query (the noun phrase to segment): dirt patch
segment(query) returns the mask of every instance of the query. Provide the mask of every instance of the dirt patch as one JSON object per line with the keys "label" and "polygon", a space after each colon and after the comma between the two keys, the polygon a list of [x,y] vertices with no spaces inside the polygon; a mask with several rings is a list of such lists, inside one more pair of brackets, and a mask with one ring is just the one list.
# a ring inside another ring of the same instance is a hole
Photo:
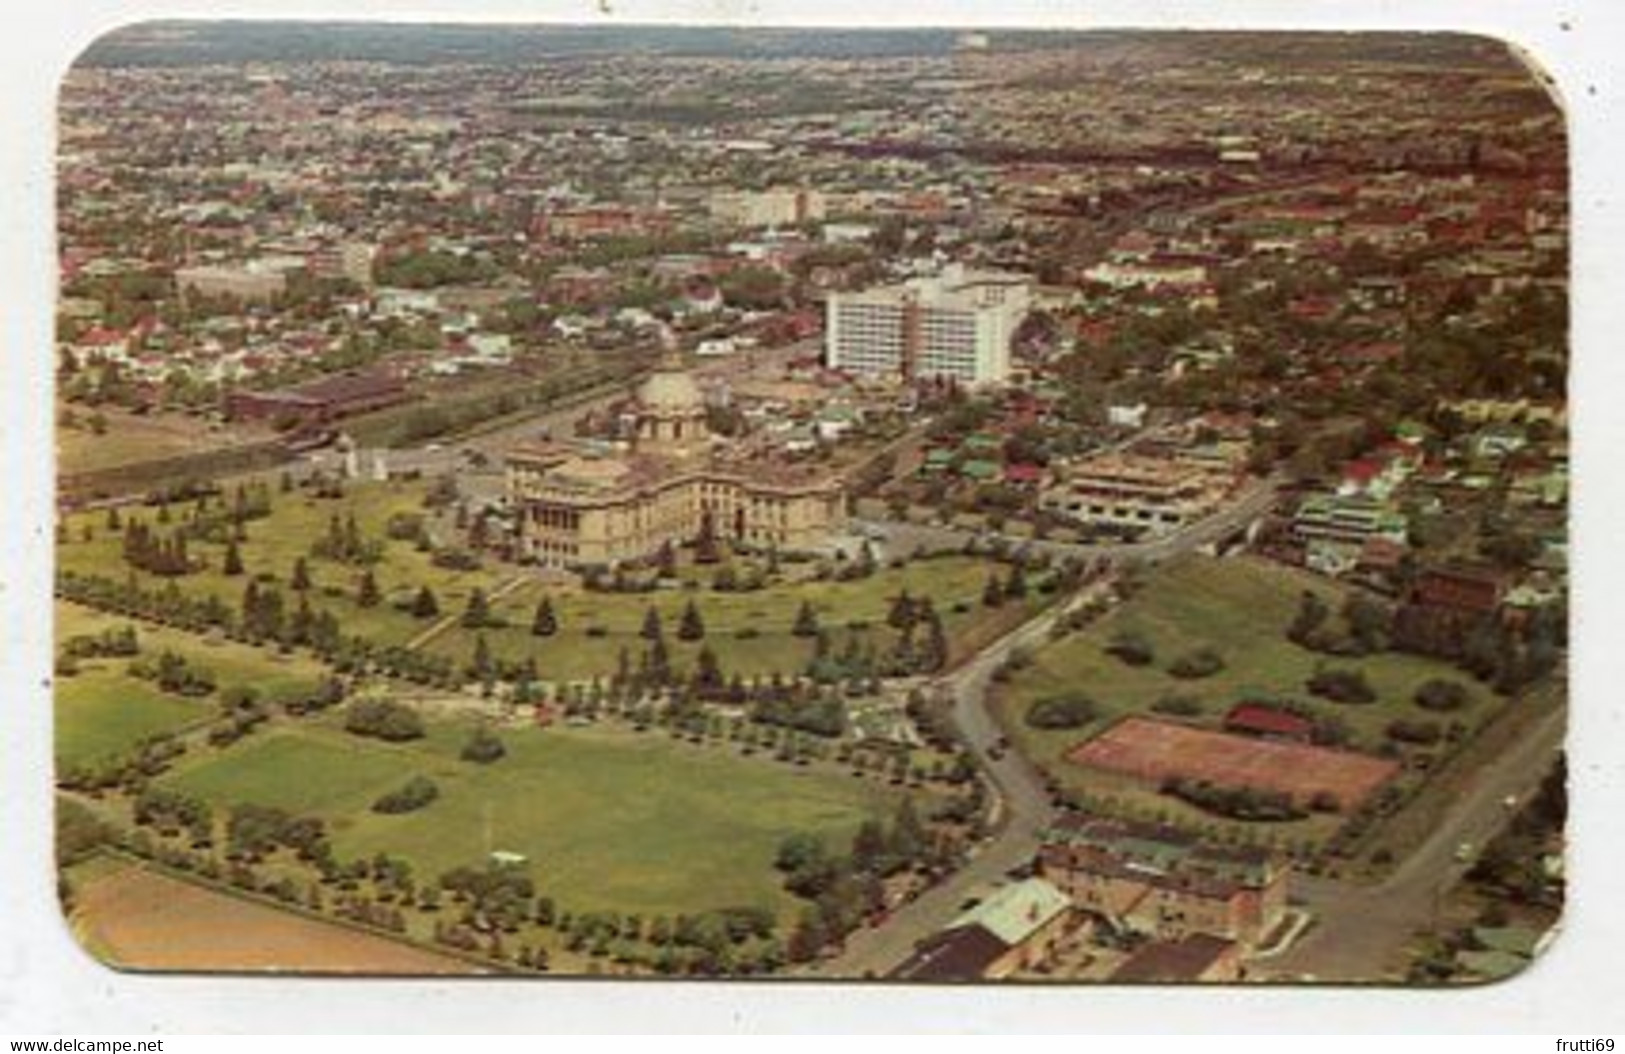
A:
{"label": "dirt patch", "polygon": [[470,963],[204,888],[133,863],[96,876],[77,892],[73,923],[88,951],[109,965],[127,969],[159,971],[251,971],[391,975],[442,975],[483,973]]}
{"label": "dirt patch", "polygon": [[1250,787],[1284,792],[1303,802],[1322,790],[1334,794],[1344,810],[1352,810],[1399,769],[1397,762],[1358,753],[1297,743],[1260,739],[1132,716],[1093,739],[1067,751],[1067,761],[1156,783],[1172,775],[1232,787]]}

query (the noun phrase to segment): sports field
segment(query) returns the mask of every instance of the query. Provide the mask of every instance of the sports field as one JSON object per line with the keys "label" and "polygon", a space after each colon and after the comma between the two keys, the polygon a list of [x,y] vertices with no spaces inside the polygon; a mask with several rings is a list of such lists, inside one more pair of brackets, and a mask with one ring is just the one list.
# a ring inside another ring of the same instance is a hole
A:
{"label": "sports field", "polygon": [[1333,793],[1344,812],[1355,808],[1399,768],[1396,761],[1293,742],[1271,741],[1132,716],[1067,753],[1067,761],[1132,777],[1156,785],[1169,776],[1203,780],[1228,788],[1246,787],[1285,792],[1301,805],[1322,791]]}
{"label": "sports field", "polygon": [[134,863],[101,859],[73,872],[76,902],[70,924],[88,952],[107,964],[122,969],[157,971],[285,971],[338,974],[451,975],[487,972],[463,960],[303,916],[187,882]]}
{"label": "sports field", "polygon": [[[379,851],[406,858],[427,878],[461,865],[482,866],[493,850],[524,854],[539,889],[573,910],[607,909],[654,913],[697,911],[735,905],[792,906],[771,864],[779,843],[789,833],[811,831],[843,845],[867,816],[888,816],[898,799],[890,789],[832,771],[800,768],[621,729],[521,729],[501,732],[509,754],[489,766],[458,759],[469,726],[447,721],[432,726],[429,738],[394,746],[307,724],[260,735],[177,770],[163,781],[225,807],[241,801],[276,806],[327,819],[339,858],[370,856]],[[389,816],[370,812],[370,802],[419,773],[436,781],[441,796],[419,812]]]}

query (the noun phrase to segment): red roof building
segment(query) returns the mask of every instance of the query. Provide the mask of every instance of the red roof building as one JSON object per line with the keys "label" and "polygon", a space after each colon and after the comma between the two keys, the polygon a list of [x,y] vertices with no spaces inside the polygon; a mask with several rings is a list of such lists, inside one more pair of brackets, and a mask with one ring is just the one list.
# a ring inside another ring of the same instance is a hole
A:
{"label": "red roof building", "polygon": [[1413,599],[1421,604],[1477,614],[1491,614],[1499,608],[1510,585],[1509,576],[1490,568],[1433,568],[1419,575],[1414,586]]}
{"label": "red roof building", "polygon": [[1224,727],[1226,731],[1276,739],[1308,742],[1312,736],[1313,724],[1309,719],[1261,703],[1240,703],[1233,707],[1224,718]]}

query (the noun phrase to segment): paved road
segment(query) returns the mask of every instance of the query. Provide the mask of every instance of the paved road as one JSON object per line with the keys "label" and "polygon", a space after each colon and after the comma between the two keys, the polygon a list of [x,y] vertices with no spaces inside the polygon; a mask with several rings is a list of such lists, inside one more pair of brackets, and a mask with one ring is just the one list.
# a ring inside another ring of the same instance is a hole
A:
{"label": "paved road", "polygon": [[[1155,563],[1224,539],[1269,510],[1277,500],[1281,477],[1275,476],[1249,482],[1217,512],[1165,536],[1138,542],[1081,543],[1025,538],[1009,534],[992,535],[1013,546],[1060,557],[1075,556],[1091,559],[1136,560]],[[938,525],[910,523],[888,519],[856,518],[853,523],[883,539],[887,545],[900,551],[959,548],[973,540],[987,540],[990,532]]]}
{"label": "paved road", "polygon": [[[952,719],[998,796],[999,824],[996,833],[963,868],[894,912],[880,925],[855,931],[839,955],[815,965],[813,972],[829,976],[885,975],[906,959],[920,940],[950,923],[966,899],[984,894],[1014,868],[1030,863],[1044,833],[1058,813],[1038,771],[1017,750],[993,751],[1003,734],[986,705],[993,672],[1017,647],[1042,645],[1057,619],[1105,586],[1096,582],[1070,601],[1029,621],[989,647],[939,683],[953,693]],[[1136,558],[1157,561],[1218,540],[1243,527],[1274,504],[1278,480],[1255,481],[1221,511],[1184,530],[1151,542],[1087,547],[1062,543],[1029,543],[1047,551],[1109,559]],[[973,532],[871,521],[893,546],[962,546]]]}
{"label": "paved road", "polygon": [[1373,886],[1310,876],[1293,876],[1293,890],[1316,917],[1316,924],[1292,947],[1277,958],[1259,964],[1256,973],[1261,978],[1296,979],[1307,975],[1324,982],[1368,982],[1388,976],[1398,966],[1397,955],[1409,937],[1432,923],[1441,898],[1471,866],[1471,859],[1458,859],[1458,848],[1465,844],[1478,851],[1504,827],[1512,813],[1503,803],[1510,795],[1523,802],[1534,793],[1561,749],[1566,723],[1567,703],[1559,703],[1522,738],[1479,772],[1470,790],[1447,812],[1437,829],[1415,849],[1387,879]]}
{"label": "paved road", "polygon": [[908,957],[918,941],[943,927],[959,913],[966,898],[983,895],[1012,869],[1030,862],[1038,849],[1042,832],[1056,819],[1056,810],[1037,770],[1016,751],[1004,751],[995,759],[992,749],[1003,733],[985,705],[994,670],[1017,648],[1042,643],[1061,614],[1081,602],[1081,598],[1052,609],[1022,625],[981,652],[977,657],[936,683],[953,694],[952,717],[998,795],[1000,820],[996,833],[965,866],[912,901],[894,911],[880,926],[860,929],[849,937],[841,954],[817,964],[811,972],[836,977],[884,976]]}

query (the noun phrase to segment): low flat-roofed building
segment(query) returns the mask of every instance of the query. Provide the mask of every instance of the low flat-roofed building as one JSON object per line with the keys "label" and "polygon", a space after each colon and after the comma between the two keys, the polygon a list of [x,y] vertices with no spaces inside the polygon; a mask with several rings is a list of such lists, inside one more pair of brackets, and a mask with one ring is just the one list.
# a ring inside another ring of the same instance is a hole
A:
{"label": "low flat-roofed building", "polygon": [[1205,467],[1131,453],[1107,453],[1063,466],[1057,473],[1058,481],[1042,494],[1041,506],[1050,512],[1080,524],[1134,529],[1154,534],[1175,530],[1210,512],[1224,494]]}
{"label": "low flat-roofed building", "polygon": [[1311,541],[1319,539],[1361,545],[1369,538],[1380,537],[1402,544],[1408,541],[1408,521],[1405,515],[1387,503],[1359,495],[1345,497],[1333,494],[1317,494],[1304,497],[1293,519],[1293,532],[1300,540]]}
{"label": "low flat-roofed building", "polygon": [[378,371],[334,375],[292,387],[268,391],[236,391],[227,396],[227,415],[235,419],[256,420],[286,419],[303,426],[332,421],[348,416],[400,403],[409,397],[403,382],[395,376]]}

